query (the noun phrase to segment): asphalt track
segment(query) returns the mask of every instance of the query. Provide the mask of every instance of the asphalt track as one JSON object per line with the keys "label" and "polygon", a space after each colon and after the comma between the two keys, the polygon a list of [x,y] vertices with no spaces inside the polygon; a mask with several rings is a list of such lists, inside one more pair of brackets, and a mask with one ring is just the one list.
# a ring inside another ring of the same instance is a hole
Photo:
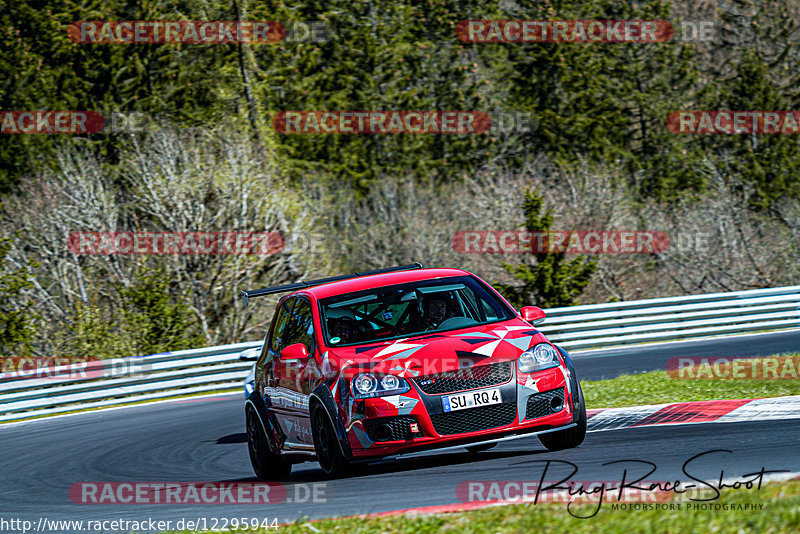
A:
{"label": "asphalt track", "polygon": [[[42,517],[61,520],[140,520],[148,518],[168,520],[207,518],[277,518],[280,523],[303,517],[317,518],[457,503],[456,487],[462,482],[488,480],[539,481],[548,460],[552,460],[545,480],[556,480],[566,475],[568,467],[554,462],[572,462],[579,470],[570,480],[620,480],[626,466],[630,476],[644,467],[640,464],[607,464],[619,460],[645,460],[658,466],[646,480],[688,480],[682,466],[695,455],[718,448],[732,451],[715,453],[690,461],[688,473],[705,480],[745,480],[744,475],[764,469],[800,473],[800,457],[797,453],[800,431],[797,420],[646,427],[589,433],[581,448],[553,453],[546,451],[534,436],[501,444],[495,449],[474,456],[457,450],[360,466],[352,476],[325,483],[315,462],[299,465],[286,482],[287,500],[277,505],[89,505],[72,503],[67,492],[75,482],[191,482],[254,481],[247,454],[241,397],[236,395],[102,411],[0,427],[0,519],[19,518],[36,522]],[[580,377],[614,376],[625,366],[637,371],[663,367],[665,360],[676,355],[753,355],[795,350],[800,346],[800,333],[731,338],[630,349],[576,355],[575,364]],[[307,489],[316,482],[319,502],[307,502]]]}

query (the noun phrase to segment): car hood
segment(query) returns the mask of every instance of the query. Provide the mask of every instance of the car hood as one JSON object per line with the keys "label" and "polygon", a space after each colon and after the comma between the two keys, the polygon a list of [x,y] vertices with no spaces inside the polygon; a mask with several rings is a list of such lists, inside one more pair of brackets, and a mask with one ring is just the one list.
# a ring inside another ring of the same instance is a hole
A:
{"label": "car hood", "polygon": [[524,351],[538,343],[548,340],[533,327],[519,319],[443,332],[437,332],[395,340],[345,347],[329,348],[329,356],[333,355],[345,376],[365,371],[409,377],[425,376],[472,366],[514,360]]}

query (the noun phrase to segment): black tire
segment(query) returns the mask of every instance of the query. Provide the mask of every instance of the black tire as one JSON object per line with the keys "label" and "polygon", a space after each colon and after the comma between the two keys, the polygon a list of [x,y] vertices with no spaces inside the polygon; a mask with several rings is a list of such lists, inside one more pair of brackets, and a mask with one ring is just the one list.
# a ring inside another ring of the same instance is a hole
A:
{"label": "black tire", "polygon": [[484,444],[471,446],[467,446],[466,448],[468,452],[473,454],[482,452],[494,448],[498,443],[490,443],[488,444]]}
{"label": "black tire", "polygon": [[349,463],[342,453],[336,432],[324,407],[318,404],[314,408],[311,415],[313,439],[317,458],[321,468],[326,477],[331,478],[335,478],[341,476],[346,473],[349,467]]}
{"label": "black tire", "polygon": [[578,420],[575,427],[564,430],[542,434],[538,436],[541,444],[551,451],[557,451],[577,447],[584,441],[587,427],[587,422],[586,409],[582,390],[578,384],[579,397]]}
{"label": "black tire", "polygon": [[252,406],[248,406],[246,410],[246,420],[249,455],[254,472],[259,480],[267,481],[289,477],[293,465],[278,454],[271,453],[267,440],[267,436],[264,431],[259,418]]}

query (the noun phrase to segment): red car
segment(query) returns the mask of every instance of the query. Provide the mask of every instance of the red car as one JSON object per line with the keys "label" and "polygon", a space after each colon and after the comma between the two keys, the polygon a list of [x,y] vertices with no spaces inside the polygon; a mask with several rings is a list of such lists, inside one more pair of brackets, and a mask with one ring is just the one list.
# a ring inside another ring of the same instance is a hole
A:
{"label": "red car", "polygon": [[245,292],[242,300],[273,293],[288,292],[279,302],[255,368],[255,388],[245,404],[249,453],[256,476],[266,480],[288,476],[294,463],[316,459],[327,476],[341,475],[352,462],[454,446],[475,452],[493,447],[498,441],[537,434],[544,447],[555,450],[579,446],[586,434],[586,409],[570,356],[533,327],[546,317],[541,309],[527,306],[517,312],[496,290],[476,276],[460,269],[423,269],[419,263],[373,271]]}

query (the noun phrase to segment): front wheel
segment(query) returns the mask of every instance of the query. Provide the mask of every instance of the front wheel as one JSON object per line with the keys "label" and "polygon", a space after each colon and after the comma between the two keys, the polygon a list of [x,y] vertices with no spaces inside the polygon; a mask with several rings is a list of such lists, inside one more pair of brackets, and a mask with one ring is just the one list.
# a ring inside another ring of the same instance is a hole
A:
{"label": "front wheel", "polygon": [[317,405],[312,414],[312,428],[313,438],[317,459],[324,474],[330,478],[335,478],[344,474],[349,467],[349,463],[342,453],[338,442],[338,438],[326,411],[322,406]]}
{"label": "front wheel", "polygon": [[264,481],[286,478],[291,472],[292,464],[278,454],[271,453],[264,430],[254,408],[248,406],[246,413],[247,434],[249,455],[253,469],[258,479]]}
{"label": "front wheel", "polygon": [[564,430],[546,433],[538,436],[541,443],[550,451],[557,451],[577,447],[584,441],[587,428],[587,417],[583,394],[579,383],[578,385],[579,401],[579,416],[575,427]]}

